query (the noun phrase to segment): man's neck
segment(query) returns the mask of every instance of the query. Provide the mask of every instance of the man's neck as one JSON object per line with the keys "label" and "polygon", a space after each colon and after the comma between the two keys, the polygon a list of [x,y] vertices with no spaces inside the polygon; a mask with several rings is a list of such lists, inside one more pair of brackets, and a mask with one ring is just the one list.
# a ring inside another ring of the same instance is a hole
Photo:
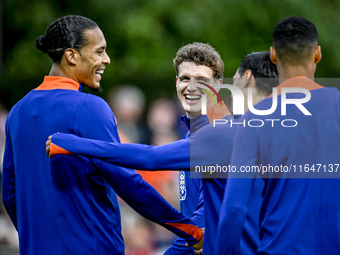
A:
{"label": "man's neck", "polygon": [[194,113],[186,112],[186,114],[187,118],[191,119],[196,117],[200,115],[199,113]]}
{"label": "man's neck", "polygon": [[315,64],[308,66],[303,65],[293,66],[281,67],[277,66],[279,74],[279,83],[281,83],[285,80],[291,78],[300,76],[304,76],[313,80],[314,80],[315,74]]}
{"label": "man's neck", "polygon": [[70,75],[68,75],[67,71],[62,69],[57,63],[53,63],[51,69],[49,73],[49,76],[59,76],[68,78],[76,80],[78,82],[75,78]]}

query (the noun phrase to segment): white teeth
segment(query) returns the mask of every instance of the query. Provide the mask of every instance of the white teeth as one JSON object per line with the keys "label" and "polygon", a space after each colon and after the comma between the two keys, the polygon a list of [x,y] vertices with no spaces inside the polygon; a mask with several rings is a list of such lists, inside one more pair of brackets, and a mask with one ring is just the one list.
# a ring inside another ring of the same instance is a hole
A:
{"label": "white teeth", "polygon": [[201,96],[195,95],[185,95],[186,98],[192,100],[197,100],[201,98]]}
{"label": "white teeth", "polygon": [[104,70],[99,70],[95,72],[98,74],[103,74],[104,72]]}

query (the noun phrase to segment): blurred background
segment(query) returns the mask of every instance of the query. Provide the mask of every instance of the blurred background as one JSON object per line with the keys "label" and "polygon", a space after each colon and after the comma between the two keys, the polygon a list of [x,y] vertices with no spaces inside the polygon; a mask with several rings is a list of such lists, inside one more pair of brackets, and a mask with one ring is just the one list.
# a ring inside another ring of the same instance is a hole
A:
{"label": "blurred background", "polygon": [[[179,121],[179,116],[183,113],[176,98],[175,87],[175,71],[172,61],[178,49],[183,45],[197,41],[211,44],[220,54],[225,63],[224,76],[228,78],[233,76],[243,56],[254,51],[270,50],[273,26],[283,18],[294,15],[302,16],[314,22],[318,29],[323,58],[318,67],[317,77],[339,77],[340,41],[337,36],[340,30],[339,1],[333,0],[290,0],[282,1],[260,0],[237,1],[205,0],[100,0],[0,0],[0,156],[3,150],[4,138],[3,129],[8,112],[14,104],[43,81],[43,76],[47,75],[51,66],[51,59],[35,48],[35,38],[44,33],[49,24],[59,17],[70,14],[82,15],[94,20],[104,33],[108,45],[107,50],[112,62],[106,69],[101,82],[104,91],[97,95],[103,98],[109,103],[117,117],[122,140],[150,144],[163,144],[183,137],[186,129]],[[123,218],[123,232],[126,243],[126,255],[161,254],[174,238],[170,233],[138,217],[122,202]],[[178,208],[178,174],[171,172],[156,175],[144,172],[143,177],[157,188],[168,201]],[[8,220],[1,203],[0,208],[0,255],[18,254],[16,231]]]}

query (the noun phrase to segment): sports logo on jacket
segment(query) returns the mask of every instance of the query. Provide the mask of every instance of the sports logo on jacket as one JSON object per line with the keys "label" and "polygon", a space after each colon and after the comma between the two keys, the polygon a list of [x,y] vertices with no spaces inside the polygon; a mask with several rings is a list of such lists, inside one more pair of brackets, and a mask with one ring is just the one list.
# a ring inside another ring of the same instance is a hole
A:
{"label": "sports logo on jacket", "polygon": [[179,190],[180,200],[185,200],[186,198],[186,193],[187,195],[186,188],[185,177],[185,173],[184,171],[180,171],[179,176]]}

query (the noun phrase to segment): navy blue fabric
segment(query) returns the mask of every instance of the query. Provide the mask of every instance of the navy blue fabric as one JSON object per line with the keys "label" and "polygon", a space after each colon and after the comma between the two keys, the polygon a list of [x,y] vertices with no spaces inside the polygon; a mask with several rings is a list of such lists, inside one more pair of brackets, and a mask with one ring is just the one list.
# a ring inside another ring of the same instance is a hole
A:
{"label": "navy blue fabric", "polygon": [[[108,162],[139,169],[148,169],[148,165],[150,170],[163,169],[186,170],[189,181],[198,180],[190,177],[191,172],[187,171],[191,167],[209,165],[219,164],[221,166],[230,164],[235,128],[231,128],[230,124],[218,125],[209,124],[201,128],[192,134],[190,138],[184,139],[168,144],[160,146],[149,146],[138,144],[117,144],[80,138],[73,135],[65,134],[54,134],[52,140],[53,143],[71,152],[101,158]],[[225,174],[219,175],[211,175],[208,173],[210,179],[203,179],[203,189],[205,220],[205,234],[203,254],[211,254],[215,251],[220,207],[223,198],[226,179],[221,179],[227,177]],[[259,225],[258,221],[259,217],[259,210],[261,203],[261,192],[263,188],[263,181],[259,179],[258,185],[255,187],[252,199],[253,202],[249,211],[242,235],[242,239],[240,243],[242,254],[254,254],[259,244]],[[183,251],[180,247],[173,246],[174,250],[179,251]],[[229,116],[224,119],[229,121],[233,118]],[[134,154],[132,159],[130,154]]]}
{"label": "navy blue fabric", "polygon": [[[340,201],[339,197],[340,187],[339,173],[333,173],[326,178],[317,178],[326,176],[321,174],[322,168],[320,172],[312,171],[296,174],[290,172],[262,174],[265,184],[264,195],[260,213],[260,243],[257,254],[300,254],[340,254]],[[239,127],[236,132],[232,159],[230,163],[238,169],[242,166],[290,166],[321,165],[339,164],[340,146],[340,92],[334,88],[322,88],[311,90],[311,100],[303,105],[313,116],[306,116],[293,105],[287,105],[287,116],[281,116],[281,96],[278,97],[278,108],[274,113],[268,116],[261,116],[255,115],[248,111],[242,118],[247,121],[251,119],[295,119],[299,124],[293,128],[285,128],[278,121],[274,128],[269,124],[256,128],[248,127]],[[241,234],[254,186],[258,180],[254,173],[242,179],[232,177],[240,177],[240,173],[231,173],[229,178],[222,205],[217,240],[217,254],[238,254]],[[272,99],[268,98],[256,105],[256,109],[269,109],[272,104]],[[300,93],[287,94],[287,98],[302,98]],[[308,83],[313,87],[313,81],[309,79]]]}
{"label": "navy blue fabric", "polygon": [[[159,170],[166,170],[173,169],[178,170],[183,169],[188,170],[190,165],[190,139],[188,138],[192,131],[194,134],[198,129],[205,125],[209,124],[208,116],[203,115],[190,119],[185,116],[181,117],[183,121],[190,129],[185,139],[180,140],[173,143],[161,146],[151,146],[136,144],[120,144],[125,146],[126,150],[119,150],[118,154],[111,149],[119,144],[81,139],[71,135],[66,135],[67,139],[63,139],[64,134],[54,134],[52,142],[61,147],[71,152],[81,154],[86,156],[103,158],[109,162],[117,161],[116,164],[138,169]],[[204,228],[204,213],[203,200],[202,179],[194,178],[190,178],[190,171],[179,171],[179,178],[180,198],[181,212],[190,219],[199,227]],[[193,248],[184,246],[188,242],[184,239],[179,237],[173,243],[167,252],[170,254],[194,254]],[[128,155],[134,155],[126,160],[121,160]],[[82,140],[87,141],[82,144]]]}
{"label": "navy blue fabric", "polygon": [[[204,228],[204,209],[202,183],[202,179],[196,179],[190,178],[190,172],[181,170],[179,173],[179,191],[181,212],[186,216],[192,219],[195,224],[200,228]],[[181,119],[189,129],[188,133],[186,134],[186,138],[190,137],[190,135],[194,133],[199,129],[204,126],[210,123],[208,117],[205,115],[200,115],[194,118],[189,119],[185,114]],[[189,247],[185,247],[186,241],[182,238],[178,237],[172,244],[172,246],[167,250],[165,254],[174,254],[178,255],[185,254],[194,254],[193,248]]]}
{"label": "navy blue fabric", "polygon": [[198,241],[191,234],[185,233],[181,229],[168,225],[172,223],[194,224],[191,220],[183,216],[169,204],[148,184],[134,170],[116,166],[97,159],[91,159],[81,156],[73,156],[57,155],[51,160],[47,158],[45,150],[45,143],[48,136],[57,132],[64,132],[83,137],[116,143],[120,143],[114,115],[105,101],[98,97],[72,90],[56,89],[52,90],[33,90],[14,106],[9,115],[6,125],[6,146],[3,167],[3,201],[7,212],[18,231],[20,244],[20,253],[36,255],[45,254],[55,255],[94,254],[124,254],[124,243],[121,233],[120,215],[117,194],[142,215],[162,225],[176,234],[186,238],[191,245]]}
{"label": "navy blue fabric", "polygon": [[[190,151],[191,157],[191,167],[193,170],[197,166],[201,166],[209,165],[222,167],[230,165],[235,131],[237,126],[231,126],[229,121],[231,121],[231,117],[226,117],[229,123],[223,124],[212,124],[201,129],[191,137]],[[217,173],[208,172],[200,174],[203,176],[203,185],[205,217],[205,234],[203,254],[216,254],[216,243],[219,219],[221,206],[223,199],[226,185],[229,180],[228,173]],[[264,182],[259,178],[251,196],[251,201],[242,233],[242,237],[239,243],[240,250],[238,254],[255,254],[259,243],[259,238],[258,234],[259,228],[259,220],[260,206],[262,201],[261,197],[261,193],[263,189]],[[239,122],[239,119],[234,120]],[[229,231],[225,229],[224,232]]]}

